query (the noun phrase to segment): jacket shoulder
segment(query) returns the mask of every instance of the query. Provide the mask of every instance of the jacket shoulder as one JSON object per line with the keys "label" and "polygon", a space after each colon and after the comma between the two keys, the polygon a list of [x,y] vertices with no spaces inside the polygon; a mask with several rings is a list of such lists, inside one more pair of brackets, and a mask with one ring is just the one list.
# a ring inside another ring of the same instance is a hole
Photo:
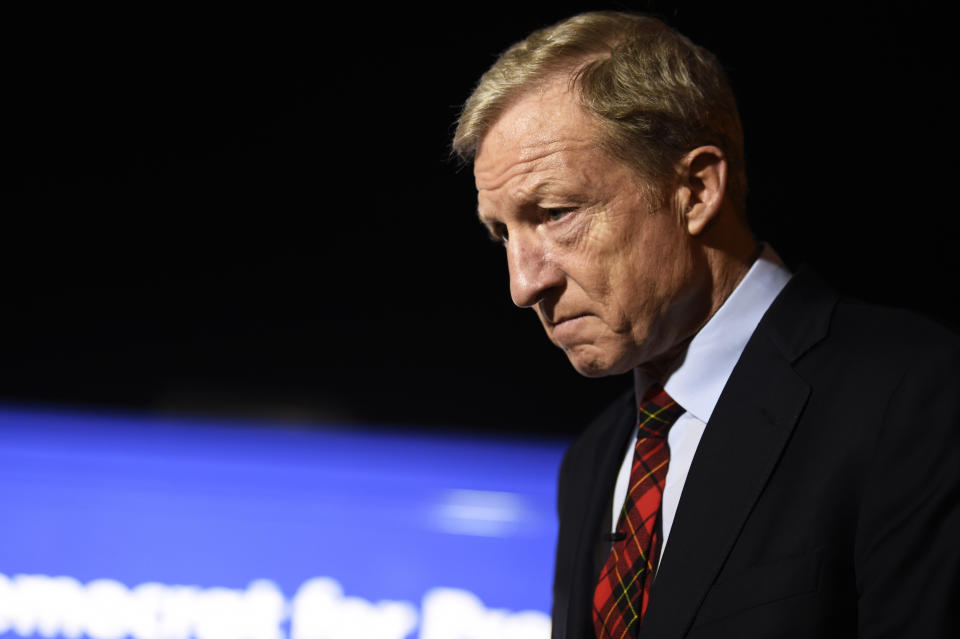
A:
{"label": "jacket shoulder", "polygon": [[831,335],[842,336],[855,345],[883,350],[892,355],[907,356],[936,351],[960,351],[960,336],[934,320],[908,310],[882,306],[854,299],[842,299],[836,306],[831,327]]}

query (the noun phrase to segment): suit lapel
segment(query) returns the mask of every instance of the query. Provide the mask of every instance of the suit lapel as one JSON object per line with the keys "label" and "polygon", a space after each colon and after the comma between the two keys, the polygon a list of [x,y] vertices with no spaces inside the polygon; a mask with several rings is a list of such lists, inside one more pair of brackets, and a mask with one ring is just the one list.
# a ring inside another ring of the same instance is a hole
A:
{"label": "suit lapel", "polygon": [[636,406],[632,391],[620,399],[615,413],[591,452],[592,458],[589,467],[593,472],[581,496],[583,506],[578,511],[576,542],[567,583],[571,584],[565,612],[566,623],[562,625],[566,637],[574,629],[592,626],[592,601],[596,578],[594,560],[599,546],[603,541],[600,535],[609,527],[611,516],[611,496],[624,451],[633,432],[636,420]]}
{"label": "suit lapel", "polygon": [[791,363],[825,335],[834,298],[823,294],[809,273],[799,273],[772,306],[753,335],[725,387],[699,445],[686,481],[639,636],[660,639],[684,637],[783,451],[809,395],[809,386],[794,373]]}

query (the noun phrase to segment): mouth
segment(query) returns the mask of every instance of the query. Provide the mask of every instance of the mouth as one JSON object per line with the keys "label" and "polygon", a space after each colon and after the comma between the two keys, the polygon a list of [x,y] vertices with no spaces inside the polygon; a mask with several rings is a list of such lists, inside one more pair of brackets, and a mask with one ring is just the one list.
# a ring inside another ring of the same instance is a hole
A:
{"label": "mouth", "polygon": [[566,322],[569,322],[586,316],[586,313],[581,313],[577,314],[574,314],[562,316],[556,319],[546,318],[547,324],[552,328],[560,325]]}

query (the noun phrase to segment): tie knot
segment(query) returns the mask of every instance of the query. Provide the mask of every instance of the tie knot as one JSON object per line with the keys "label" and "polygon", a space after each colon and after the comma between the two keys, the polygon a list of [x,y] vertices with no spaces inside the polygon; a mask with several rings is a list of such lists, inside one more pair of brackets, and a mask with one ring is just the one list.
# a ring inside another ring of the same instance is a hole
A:
{"label": "tie knot", "polygon": [[685,410],[671,398],[669,394],[658,384],[648,390],[639,409],[638,424],[640,429],[654,435],[665,436],[668,430]]}

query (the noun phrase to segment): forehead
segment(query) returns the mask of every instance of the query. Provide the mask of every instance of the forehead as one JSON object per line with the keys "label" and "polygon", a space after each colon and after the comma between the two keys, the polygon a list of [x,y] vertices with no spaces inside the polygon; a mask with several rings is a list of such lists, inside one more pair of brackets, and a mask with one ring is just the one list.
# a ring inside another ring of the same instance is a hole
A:
{"label": "forehead", "polygon": [[490,128],[480,143],[474,164],[474,173],[478,191],[497,189],[510,180],[530,171],[563,162],[565,153],[596,146],[599,130],[596,120],[581,107],[565,78],[557,78],[522,95],[508,107]]}

